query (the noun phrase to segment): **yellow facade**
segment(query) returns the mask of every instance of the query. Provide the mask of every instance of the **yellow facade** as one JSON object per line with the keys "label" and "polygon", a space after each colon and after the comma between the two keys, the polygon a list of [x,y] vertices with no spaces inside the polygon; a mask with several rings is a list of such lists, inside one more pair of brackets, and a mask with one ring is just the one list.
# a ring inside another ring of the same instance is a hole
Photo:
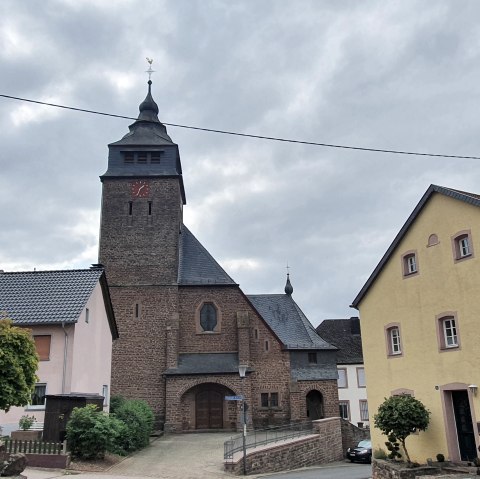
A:
{"label": "yellow facade", "polygon": [[[480,385],[480,207],[440,193],[433,192],[400,241],[376,279],[358,303],[361,321],[364,361],[366,373],[373,449],[384,448],[386,439],[374,426],[373,416],[385,398],[402,390],[408,390],[432,412],[428,431],[409,436],[406,443],[412,460],[422,462],[441,453],[452,460],[461,460],[464,437],[457,434],[453,397],[468,397],[476,450],[480,446],[477,418],[480,422],[480,394],[470,385]],[[459,342],[459,347],[441,349],[439,318],[454,314]],[[457,233],[468,229],[474,253],[460,261],[455,261],[455,250],[452,239]],[[398,323],[401,342],[401,354],[389,354],[388,347],[389,336],[385,329],[391,323]],[[419,273],[405,276],[402,255],[414,250]],[[431,234],[437,234],[438,244],[427,246]]]}

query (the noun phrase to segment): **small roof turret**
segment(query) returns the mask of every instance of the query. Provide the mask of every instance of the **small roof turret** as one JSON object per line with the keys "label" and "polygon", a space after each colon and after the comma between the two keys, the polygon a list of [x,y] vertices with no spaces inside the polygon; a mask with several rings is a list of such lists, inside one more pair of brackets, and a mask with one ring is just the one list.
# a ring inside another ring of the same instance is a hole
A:
{"label": "small roof turret", "polygon": [[287,273],[287,278],[286,282],[285,289],[284,288],[286,294],[290,296],[292,295],[293,291],[293,287],[291,284],[289,277],[289,273]]}
{"label": "small roof turret", "polygon": [[148,82],[148,92],[146,97],[144,101],[139,105],[139,109],[140,113],[138,119],[139,120],[154,121],[159,122],[158,116],[159,110],[158,106],[154,100],[151,93],[151,88],[152,82],[150,79]]}

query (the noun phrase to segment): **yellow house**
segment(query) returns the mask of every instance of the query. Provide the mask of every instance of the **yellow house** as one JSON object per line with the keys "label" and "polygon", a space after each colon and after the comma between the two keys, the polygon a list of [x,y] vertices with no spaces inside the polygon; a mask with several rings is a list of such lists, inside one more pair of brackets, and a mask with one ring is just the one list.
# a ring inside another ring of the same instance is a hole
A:
{"label": "yellow house", "polygon": [[397,394],[410,394],[421,401],[431,412],[430,424],[426,432],[411,435],[406,442],[412,460],[423,462],[439,453],[454,461],[471,460],[479,455],[480,401],[480,281],[480,196],[431,184],[426,192],[351,305],[360,311],[364,360],[367,381],[373,449],[383,447],[386,439],[373,425],[373,416],[386,397]]}

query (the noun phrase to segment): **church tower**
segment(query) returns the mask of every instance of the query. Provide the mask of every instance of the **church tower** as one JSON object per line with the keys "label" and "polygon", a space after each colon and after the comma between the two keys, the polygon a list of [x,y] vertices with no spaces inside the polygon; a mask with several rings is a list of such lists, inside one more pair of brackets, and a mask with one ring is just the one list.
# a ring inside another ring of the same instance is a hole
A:
{"label": "church tower", "polygon": [[163,420],[165,405],[165,386],[162,374],[166,367],[165,337],[169,322],[178,316],[178,288],[179,236],[182,226],[182,210],[185,203],[185,196],[178,145],[172,142],[164,126],[158,119],[158,107],[151,95],[151,83],[149,79],[147,96],[139,107],[139,116],[122,139],[109,145],[108,169],[101,177],[103,187],[102,198],[99,255],[99,262],[105,266],[109,284],[120,337],[114,344],[112,370],[112,394],[120,394],[128,398],[138,398],[146,400],[154,409],[159,420]]}

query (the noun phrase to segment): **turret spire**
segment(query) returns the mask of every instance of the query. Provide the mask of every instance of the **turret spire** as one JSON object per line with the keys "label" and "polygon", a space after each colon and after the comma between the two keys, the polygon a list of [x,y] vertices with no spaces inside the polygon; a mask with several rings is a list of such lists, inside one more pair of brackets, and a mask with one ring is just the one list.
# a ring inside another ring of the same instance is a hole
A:
{"label": "turret spire", "polygon": [[[284,290],[287,295],[291,296],[293,292],[293,287],[291,284],[289,277],[289,272],[287,272],[287,278],[285,288]],[[287,267],[287,271],[289,269],[288,265]]]}

